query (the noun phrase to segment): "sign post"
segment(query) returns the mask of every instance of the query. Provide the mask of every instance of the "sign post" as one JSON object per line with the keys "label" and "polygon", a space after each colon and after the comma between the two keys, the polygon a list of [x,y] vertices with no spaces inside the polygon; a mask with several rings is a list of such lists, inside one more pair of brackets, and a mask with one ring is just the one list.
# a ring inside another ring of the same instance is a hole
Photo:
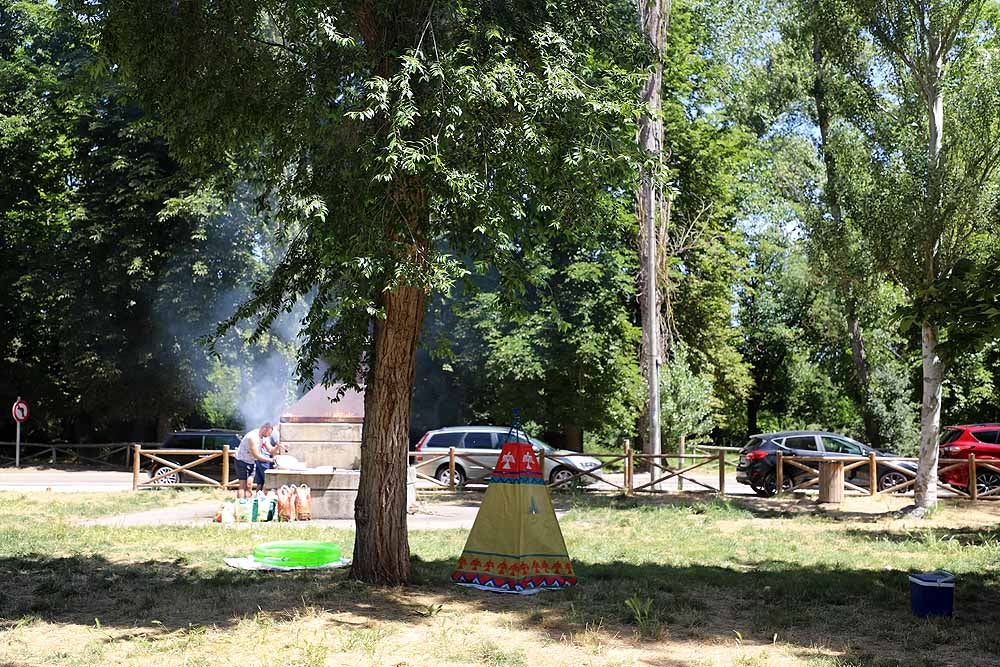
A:
{"label": "sign post", "polygon": [[20,439],[21,423],[27,420],[29,413],[29,405],[19,397],[12,407],[12,414],[16,424],[15,468],[19,468],[20,458]]}

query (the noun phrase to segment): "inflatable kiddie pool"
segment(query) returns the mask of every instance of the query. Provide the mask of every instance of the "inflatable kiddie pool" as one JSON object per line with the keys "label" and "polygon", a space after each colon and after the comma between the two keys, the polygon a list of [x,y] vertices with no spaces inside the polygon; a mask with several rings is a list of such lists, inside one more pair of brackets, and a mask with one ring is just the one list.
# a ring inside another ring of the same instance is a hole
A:
{"label": "inflatable kiddie pool", "polygon": [[341,550],[339,545],[330,542],[297,540],[262,543],[254,547],[253,560],[258,564],[276,567],[323,567],[341,562]]}

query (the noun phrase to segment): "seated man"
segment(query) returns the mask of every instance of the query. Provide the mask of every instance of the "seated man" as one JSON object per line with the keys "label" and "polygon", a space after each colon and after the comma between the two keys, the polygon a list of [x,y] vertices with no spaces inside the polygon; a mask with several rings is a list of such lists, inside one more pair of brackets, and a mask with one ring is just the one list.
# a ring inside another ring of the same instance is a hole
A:
{"label": "seated man", "polygon": [[236,459],[237,477],[239,481],[238,498],[252,498],[251,476],[256,477],[255,469],[258,462],[265,463],[273,462],[273,458],[266,452],[263,443],[268,440],[273,429],[270,423],[265,423],[257,429],[248,432],[241,441],[236,453]]}

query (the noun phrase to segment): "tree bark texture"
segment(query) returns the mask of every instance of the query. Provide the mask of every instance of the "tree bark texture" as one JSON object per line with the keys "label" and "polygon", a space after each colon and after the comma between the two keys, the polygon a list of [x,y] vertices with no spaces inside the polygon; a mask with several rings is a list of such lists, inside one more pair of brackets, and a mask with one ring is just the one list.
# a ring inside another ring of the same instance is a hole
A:
{"label": "tree bark texture", "polygon": [[406,514],[406,479],[411,400],[417,350],[423,319],[425,299],[424,291],[417,287],[403,286],[383,293],[381,300],[386,319],[376,319],[368,383],[365,389],[365,415],[361,453],[361,473],[355,511],[356,537],[351,575],[364,581],[383,584],[405,583],[410,575],[410,566]]}
{"label": "tree bark texture", "polygon": [[[927,66],[924,90],[924,99],[928,113],[927,196],[924,213],[926,231],[924,257],[927,287],[933,285],[938,278],[940,245],[943,231],[940,219],[942,194],[943,100],[942,82],[945,56],[941,44],[941,35],[931,31],[928,37]],[[938,445],[943,377],[943,363],[938,353],[938,326],[924,320],[922,327],[922,359],[923,377],[919,461],[915,486],[915,503],[918,508],[929,509],[937,505],[937,487]]]}
{"label": "tree bark texture", "polygon": [[922,326],[922,355],[923,377],[919,461],[915,484],[915,504],[920,508],[928,509],[936,506],[937,498],[938,438],[940,427],[941,403],[943,376],[943,363],[937,352],[938,336],[938,327],[925,321]]}
{"label": "tree bark texture", "polygon": [[[845,312],[850,340],[855,375],[858,383],[852,392],[862,415],[868,443],[877,448],[882,444],[880,424],[871,407],[871,396],[870,373],[858,311],[854,285],[851,277],[840,274],[837,286],[845,300]],[[836,157],[830,147],[831,135],[831,114],[826,97],[826,86],[824,72],[824,52],[820,33],[814,29],[813,40],[814,81],[812,90],[817,116],[817,122],[820,134],[820,146],[826,173],[826,183],[824,193],[837,234],[843,229],[844,217],[840,197]]]}
{"label": "tree bark texture", "polygon": [[868,444],[876,448],[882,448],[882,441],[881,426],[876,415],[871,408],[870,373],[859,317],[857,311],[857,303],[852,293],[846,298],[846,311],[855,373],[858,383],[856,398],[860,407]]}
{"label": "tree bark texture", "polygon": [[640,349],[640,365],[647,382],[649,394],[645,411],[649,426],[649,435],[642,442],[646,453],[659,453],[661,449],[659,427],[659,367],[665,352],[661,310],[662,298],[660,284],[663,262],[662,252],[657,258],[657,249],[665,247],[666,233],[663,197],[656,181],[654,166],[662,163],[664,136],[662,116],[662,80],[665,39],[668,30],[671,0],[641,0],[638,4],[640,31],[654,52],[654,62],[642,91],[640,100],[643,111],[638,123],[638,141],[640,149],[645,152],[650,164],[642,170],[637,202],[640,242],[640,280],[639,301],[643,327]]}
{"label": "tree bark texture", "polygon": [[563,424],[564,442],[564,447],[568,450],[576,452],[583,452],[583,431],[578,424],[570,423]]}

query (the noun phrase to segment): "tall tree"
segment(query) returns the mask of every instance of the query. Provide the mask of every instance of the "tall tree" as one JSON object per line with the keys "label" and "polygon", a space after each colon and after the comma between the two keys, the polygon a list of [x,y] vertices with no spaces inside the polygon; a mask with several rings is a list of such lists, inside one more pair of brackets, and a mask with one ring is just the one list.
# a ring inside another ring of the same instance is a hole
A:
{"label": "tall tree", "polygon": [[649,420],[644,450],[648,453],[659,454],[661,449],[659,382],[659,369],[666,350],[666,340],[662,322],[661,278],[665,264],[664,245],[668,229],[670,199],[665,194],[665,172],[663,168],[664,132],[662,108],[663,69],[666,38],[669,28],[671,0],[638,0],[640,30],[654,57],[641,93],[638,140],[644,159],[637,196],[640,243],[640,281],[639,300],[643,327],[640,352],[641,365],[647,382],[648,396],[646,411]]}
{"label": "tall tree", "polygon": [[[846,22],[850,19],[838,1],[813,0],[800,7],[798,15],[810,40],[812,79],[809,89],[814,105],[816,127],[819,131],[819,149],[825,170],[823,195],[829,215],[813,216],[810,235],[818,252],[823,259],[827,274],[832,277],[843,302],[855,376],[854,395],[864,419],[866,440],[875,447],[882,447],[882,431],[872,404],[871,370],[862,329],[860,312],[864,294],[870,292],[876,273],[859,239],[857,226],[845,211],[841,189],[840,165],[836,154],[833,124],[839,105],[850,104],[857,95],[845,89],[849,80],[838,70],[836,61],[855,60],[865,55]],[[858,62],[850,62],[847,66],[852,71],[859,67]]]}
{"label": "tall tree", "polygon": [[121,87],[111,76],[89,77],[99,59],[82,24],[71,14],[60,15],[51,2],[26,0],[0,5],[0,221],[0,246],[7,260],[0,267],[0,344],[9,352],[0,359],[0,392],[28,396],[36,409],[32,437],[77,441],[93,439],[152,439],[170,427],[171,421],[198,412],[208,358],[196,337],[210,333],[218,318],[214,308],[259,269],[253,220],[224,210],[170,157],[167,144],[137,107],[123,99]]}
{"label": "tall tree", "polygon": [[231,151],[245,158],[280,218],[301,220],[304,226],[270,280],[257,286],[257,294],[235,317],[257,319],[264,330],[295,296],[315,289],[316,295],[304,324],[299,370],[308,375],[318,357],[332,362],[326,378],[365,386],[365,413],[353,574],[373,582],[406,582],[410,569],[405,507],[405,476],[414,364],[427,295],[448,285],[463,272],[462,256],[516,270],[518,254],[556,228],[572,229],[577,209],[593,201],[593,190],[632,182],[627,158],[635,153],[629,122],[636,98],[634,9],[625,3],[571,2],[401,2],[388,5],[374,1],[314,3],[277,0],[209,4],[187,0],[154,6],[134,0],[77,3],[101,27],[105,52],[135,86],[139,99],[161,118],[187,162],[208,168]]}
{"label": "tall tree", "polygon": [[[923,375],[919,464],[916,485],[916,504],[920,511],[936,505],[938,446],[942,391],[947,359],[941,332],[949,323],[948,313],[955,304],[944,304],[939,293],[940,283],[951,278],[963,262],[974,259],[991,223],[988,211],[995,200],[993,182],[1000,160],[1000,107],[996,104],[1000,87],[991,63],[998,50],[994,22],[981,23],[987,3],[982,0],[910,0],[904,3],[868,0],[855,6],[885,56],[885,73],[892,102],[898,100],[888,143],[875,141],[883,152],[877,171],[883,183],[891,184],[896,192],[879,207],[883,219],[868,230],[870,243],[877,248],[891,273],[908,291],[916,306],[921,338]],[[923,127],[920,137],[907,136],[905,127]],[[923,160],[915,159],[922,143]],[[916,205],[898,198],[903,193]],[[884,189],[874,187],[884,197]]]}

